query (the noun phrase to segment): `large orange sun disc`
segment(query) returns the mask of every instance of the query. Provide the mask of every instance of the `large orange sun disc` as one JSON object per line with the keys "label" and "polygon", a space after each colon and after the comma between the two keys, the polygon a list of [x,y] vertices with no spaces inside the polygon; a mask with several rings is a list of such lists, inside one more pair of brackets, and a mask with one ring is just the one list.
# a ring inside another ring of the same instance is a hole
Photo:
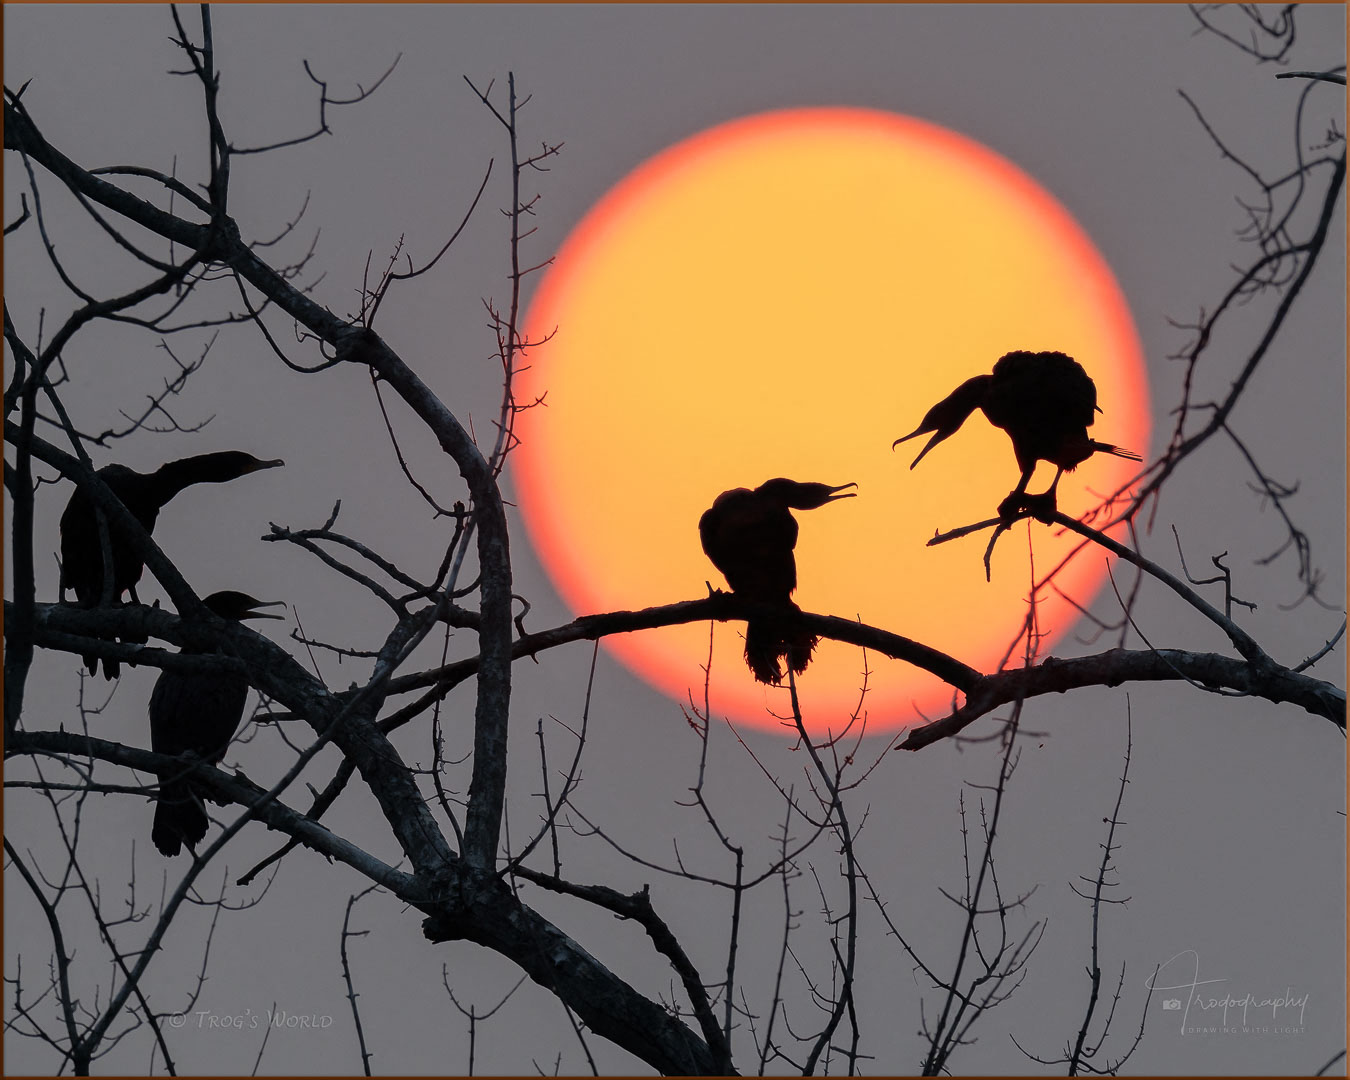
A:
{"label": "large orange sun disc", "polygon": [[[1093,437],[1146,453],[1149,432],[1147,378],[1129,311],[1112,273],[1084,232],[1052,197],[1012,164],[968,138],[912,118],[860,108],[784,110],[729,122],[685,140],[643,163],[608,192],[573,230],[539,288],[525,322],[532,347],[516,390],[519,401],[547,394],[546,405],[524,414],[513,460],[519,507],[540,558],[567,604],[578,614],[646,607],[700,596],[726,583],[700,550],[697,520],[721,491],[781,476],[830,484],[858,483],[858,496],[799,513],[797,603],[805,610],[853,618],[920,640],[984,671],[996,668],[1024,620],[1032,567],[1044,574],[1077,543],[1038,523],[1018,525],[1000,540],[987,584],[981,559],[989,532],[928,549],[932,533],[988,518],[1019,477],[1010,442],[978,412],[910,472],[920,440],[890,451],[892,440],[914,429],[930,405],[1013,349],[1064,351],[1079,360],[1096,382],[1101,408]],[[841,730],[861,702],[872,732],[888,731],[950,710],[953,690],[910,665],[826,640],[798,684],[804,717],[811,731]],[[702,702],[710,629],[704,623],[610,637],[605,646],[636,674],[677,700]],[[742,657],[744,623],[716,624],[708,690],[713,714],[779,730],[788,690],[754,683]],[[1060,481],[1059,508],[1076,515],[1131,478],[1133,463],[1099,453]],[[1105,578],[1105,560],[1092,551],[1075,558],[1056,581],[1061,591],[1085,605]],[[1037,609],[1045,649],[1071,628],[1079,613],[1053,593]],[[1046,487],[1054,471],[1043,464],[1030,490]]]}

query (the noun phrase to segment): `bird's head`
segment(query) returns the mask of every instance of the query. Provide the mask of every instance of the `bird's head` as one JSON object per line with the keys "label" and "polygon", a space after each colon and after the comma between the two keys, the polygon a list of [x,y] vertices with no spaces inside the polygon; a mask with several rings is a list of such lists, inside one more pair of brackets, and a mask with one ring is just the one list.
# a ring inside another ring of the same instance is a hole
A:
{"label": "bird's head", "polygon": [[803,510],[817,508],[833,500],[857,496],[855,492],[840,493],[845,488],[858,486],[853,482],[833,487],[822,483],[800,482],[780,477],[767,481],[756,489],[757,493],[779,501],[788,508]]}
{"label": "bird's head", "polygon": [[917,429],[893,443],[893,449],[901,443],[930,432],[932,436],[911,464],[910,469],[914,468],[933,447],[956,432],[973,411],[984,402],[991,379],[991,375],[985,374],[968,379],[949,395],[929,409]]}
{"label": "bird's head", "polygon": [[261,601],[246,594],[235,590],[222,590],[203,598],[203,605],[222,618],[233,621],[242,621],[246,619],[284,619],[282,615],[253,610],[262,607],[285,606],[283,601],[267,602]]}
{"label": "bird's head", "polygon": [[284,466],[285,462],[281,459],[260,459],[240,451],[229,451],[225,453],[235,459],[240,475],[244,475],[267,469]]}
{"label": "bird's head", "polygon": [[169,482],[177,491],[190,484],[206,482],[218,483],[233,480],[245,475],[267,469],[283,466],[285,461],[278,459],[260,459],[244,451],[230,450],[192,456],[167,463],[154,474],[157,480]]}

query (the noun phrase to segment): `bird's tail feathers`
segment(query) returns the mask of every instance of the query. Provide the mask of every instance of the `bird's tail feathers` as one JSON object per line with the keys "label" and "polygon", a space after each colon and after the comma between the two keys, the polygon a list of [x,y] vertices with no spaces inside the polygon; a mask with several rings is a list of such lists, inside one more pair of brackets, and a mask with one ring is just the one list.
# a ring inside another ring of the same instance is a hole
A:
{"label": "bird's tail feathers", "polygon": [[202,841],[208,829],[209,819],[190,786],[182,781],[162,782],[153,822],[152,839],[157,849],[167,857],[177,856],[184,844],[193,849]]}
{"label": "bird's tail feathers", "polygon": [[766,685],[781,685],[785,673],[780,662],[785,659],[793,674],[802,674],[808,665],[818,638],[803,630],[788,627],[781,621],[770,616],[747,621],[745,641],[745,659],[755,678]]}
{"label": "bird's tail feathers", "polygon": [[[97,635],[103,640],[133,644],[144,645],[148,643],[148,634],[143,632],[135,633],[124,632],[120,634],[103,634]],[[104,657],[101,661],[105,679],[112,681],[120,676],[120,661],[114,658]],[[82,658],[90,675],[97,675],[101,658],[91,654],[86,654]],[[137,667],[136,662],[128,660],[129,667]]]}
{"label": "bird's tail feathers", "polygon": [[786,657],[789,665],[794,674],[802,674],[811,660],[814,648],[818,641],[818,637],[798,631],[784,640],[787,648]]}
{"label": "bird's tail feathers", "polygon": [[1139,462],[1143,460],[1139,454],[1121,447],[1093,440],[1089,443],[1094,452],[1109,454],[1130,460]]}
{"label": "bird's tail feathers", "polygon": [[763,684],[780,685],[783,675],[779,661],[781,652],[777,636],[772,629],[761,622],[747,622],[745,645],[745,659],[755,679]]}

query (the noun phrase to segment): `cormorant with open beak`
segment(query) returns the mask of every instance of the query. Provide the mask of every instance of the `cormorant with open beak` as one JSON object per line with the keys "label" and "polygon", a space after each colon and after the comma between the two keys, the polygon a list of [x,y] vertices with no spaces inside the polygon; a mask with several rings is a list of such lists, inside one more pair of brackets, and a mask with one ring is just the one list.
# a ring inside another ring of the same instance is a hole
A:
{"label": "cormorant with open beak", "polygon": [[[703,549],[738,596],[798,611],[790,597],[797,584],[794,551],[799,525],[789,510],[816,509],[835,499],[854,497],[856,492],[838,493],[855,483],[833,486],[774,478],[754,489],[738,488],[723,492],[700,518],[699,529]],[[787,628],[771,616],[748,620],[746,630],[745,659],[757,681],[778,685],[784,676],[779,659],[785,659],[792,672],[799,674],[806,668],[817,640],[814,635]]]}
{"label": "cormorant with open beak", "polygon": [[[931,449],[957,431],[973,411],[979,407],[992,424],[1008,432],[1022,476],[1013,492],[999,504],[998,513],[1006,524],[1024,510],[1038,515],[1056,510],[1056,488],[1063,471],[1071,471],[1094,453],[1106,453],[1140,462],[1140,456],[1117,446],[1091,439],[1087,432],[1099,410],[1094,382],[1075,360],[1060,352],[1013,351],[1000,358],[991,373],[970,378],[929,410],[916,430],[894,442],[892,447],[923,434],[934,433],[910,467],[914,468]],[[1058,468],[1048,491],[1033,496],[1025,493],[1037,460],[1046,460]]]}
{"label": "cormorant with open beak", "polygon": [[[212,765],[220,761],[241,720],[248,692],[248,682],[241,676],[227,673],[181,672],[163,669],[150,697],[151,749],[157,753],[175,756],[190,752]],[[177,855],[184,844],[194,850],[208,829],[208,818],[203,805],[206,794],[185,775],[182,767],[159,770],[159,790],[151,835],[156,848],[167,857]],[[284,603],[259,601],[241,592],[226,590],[206,596],[202,603],[221,618],[234,621],[249,619],[280,619],[285,616],[254,610]],[[183,653],[199,652],[185,647]]]}
{"label": "cormorant with open beak", "polygon": [[[99,469],[97,474],[148,532],[153,532],[159,511],[184,489],[194,484],[226,482],[250,473],[283,465],[281,459],[261,460],[241,451],[226,451],[193,456],[170,462],[145,475],[118,463]],[[73,589],[77,602],[84,607],[98,606],[104,589],[103,560],[94,503],[82,489],[75,490],[60,519],[61,554],[60,590],[63,601],[66,588]],[[119,604],[123,593],[129,591],[133,602],[139,602],[134,589],[144,570],[143,561],[119,529],[109,523],[109,538],[113,576],[112,601]],[[120,674],[117,660],[103,659],[104,676],[111,679]],[[98,657],[83,657],[91,674],[97,671]]]}

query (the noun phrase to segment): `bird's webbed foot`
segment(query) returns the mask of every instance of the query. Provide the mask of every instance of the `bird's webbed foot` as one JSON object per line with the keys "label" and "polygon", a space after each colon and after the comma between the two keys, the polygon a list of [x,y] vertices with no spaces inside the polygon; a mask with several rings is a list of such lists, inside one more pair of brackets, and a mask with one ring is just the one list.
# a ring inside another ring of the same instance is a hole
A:
{"label": "bird's webbed foot", "polygon": [[1023,508],[1024,493],[1015,491],[1001,501],[998,507],[998,514],[1001,526],[1005,528],[1010,525],[1021,516]]}
{"label": "bird's webbed foot", "polygon": [[1001,524],[1006,527],[1023,516],[1031,516],[1042,522],[1050,523],[1057,508],[1056,494],[1052,490],[1036,495],[1014,492],[999,504],[998,511]]}
{"label": "bird's webbed foot", "polygon": [[1023,495],[1022,506],[1024,512],[1047,524],[1051,523],[1057,508],[1056,496],[1053,489],[1037,495]]}

